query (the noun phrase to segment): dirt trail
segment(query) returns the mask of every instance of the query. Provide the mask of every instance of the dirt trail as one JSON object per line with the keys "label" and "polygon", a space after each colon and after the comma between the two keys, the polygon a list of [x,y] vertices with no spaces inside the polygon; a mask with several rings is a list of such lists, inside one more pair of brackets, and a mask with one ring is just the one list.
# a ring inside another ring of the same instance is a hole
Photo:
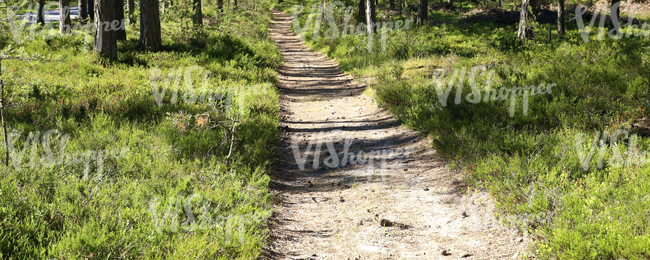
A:
{"label": "dirt trail", "polygon": [[[262,259],[493,259],[511,258],[526,251],[528,240],[512,229],[503,227],[493,218],[494,207],[487,192],[469,191],[467,187],[460,179],[460,174],[449,170],[444,161],[418,133],[399,126],[390,114],[378,108],[370,96],[363,94],[365,87],[355,83],[352,77],[341,73],[336,62],[310,50],[290,29],[291,17],[283,12],[273,10],[275,19],[269,30],[285,59],[285,63],[279,70],[280,103],[282,107],[281,142],[277,149],[271,187],[276,193],[274,223],[271,227],[271,241]],[[346,138],[350,153],[384,151],[372,165],[368,161],[352,166],[349,159],[343,161]],[[327,142],[322,143],[315,170],[313,156],[318,139],[330,141],[340,160],[337,167],[331,167],[337,163],[328,151]],[[294,149],[299,149],[299,156],[309,154],[302,171],[294,154]],[[398,224],[382,226],[384,219]],[[292,148],[292,138],[296,138],[298,146]],[[310,141],[313,145],[310,152],[306,152]]]}

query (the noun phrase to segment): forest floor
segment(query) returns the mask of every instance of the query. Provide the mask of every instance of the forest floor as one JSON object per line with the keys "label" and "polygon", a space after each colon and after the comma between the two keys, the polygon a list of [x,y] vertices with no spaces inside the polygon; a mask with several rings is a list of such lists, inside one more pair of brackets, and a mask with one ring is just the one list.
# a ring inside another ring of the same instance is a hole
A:
{"label": "forest floor", "polygon": [[[515,229],[503,226],[494,216],[495,208],[489,194],[467,186],[461,173],[448,169],[445,160],[432,149],[429,141],[417,133],[402,126],[386,111],[377,107],[370,90],[339,70],[337,62],[310,50],[291,29],[292,16],[273,9],[274,18],[269,31],[286,61],[279,69],[279,84],[281,111],[280,143],[276,150],[276,158],[271,177],[271,188],[276,195],[269,243],[262,259],[501,259],[527,255],[530,240]],[[365,156],[350,160],[343,155],[347,143],[349,153],[357,155],[362,151],[378,159],[372,162]],[[299,166],[301,157],[308,155],[302,171]],[[336,149],[338,159],[327,151],[331,150]],[[320,152],[314,161],[314,153],[318,148]],[[372,155],[372,151],[384,151],[380,154]],[[292,139],[298,142],[292,147]]]}

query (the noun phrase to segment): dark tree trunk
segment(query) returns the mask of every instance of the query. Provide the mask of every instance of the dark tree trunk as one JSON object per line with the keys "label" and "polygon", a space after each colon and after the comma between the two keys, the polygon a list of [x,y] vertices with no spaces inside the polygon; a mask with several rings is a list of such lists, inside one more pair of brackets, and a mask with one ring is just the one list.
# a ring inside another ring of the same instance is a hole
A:
{"label": "dark tree trunk", "polygon": [[85,19],[86,21],[88,17],[86,0],[80,0],[78,1],[79,9],[79,15],[81,19],[79,20],[85,23]]}
{"label": "dark tree trunk", "polygon": [[45,25],[44,14],[44,12],[45,0],[39,0],[38,10],[37,17],[37,23],[40,23],[41,25]]}
{"label": "dark tree trunk", "polygon": [[60,34],[69,34],[71,30],[70,9],[70,0],[61,0],[59,1],[60,7],[60,15],[59,19],[60,23]]}
{"label": "dark tree trunk", "polygon": [[133,20],[133,15],[135,7],[134,0],[127,0],[127,10],[128,8],[127,17],[127,24],[131,25],[135,23],[134,18]]}
{"label": "dark tree trunk", "polygon": [[389,9],[393,10],[396,9],[395,0],[389,0]]}
{"label": "dark tree trunk", "polygon": [[423,25],[426,20],[427,22],[428,12],[428,0],[419,0],[419,6],[418,11],[417,24],[419,25]]}
{"label": "dark tree trunk", "polygon": [[528,38],[533,38],[532,31],[531,29],[527,27],[528,15],[529,17],[528,9],[530,2],[530,0],[522,0],[522,5],[520,15],[520,19],[518,31],[518,38],[524,40]]}
{"label": "dark tree trunk", "polygon": [[115,2],[115,19],[119,22],[118,24],[119,28],[113,28],[111,29],[115,30],[115,34],[116,40],[122,41],[126,41],[127,37],[126,35],[125,26],[124,21],[125,23],[124,14],[124,7],[123,0],[114,0]]}
{"label": "dark tree trunk", "polygon": [[197,27],[203,26],[202,25],[202,17],[201,0],[193,0],[193,15],[192,17],[194,26]]}
{"label": "dark tree trunk", "polygon": [[94,20],[95,14],[94,10],[95,6],[94,0],[88,0],[88,16],[90,20]]}
{"label": "dark tree trunk", "polygon": [[562,37],[565,33],[565,15],[564,10],[565,0],[559,0],[558,9],[558,36]]}
{"label": "dark tree trunk", "polygon": [[502,0],[499,0],[499,7],[502,7]]}
{"label": "dark tree trunk", "polygon": [[103,57],[113,60],[117,60],[117,51],[116,32],[111,27],[110,23],[116,19],[116,7],[114,6],[117,2],[113,0],[95,0],[95,17],[94,21],[95,25],[95,38],[94,51]]}
{"label": "dark tree trunk", "polygon": [[366,16],[365,13],[365,0],[359,0],[359,2],[357,10],[357,19],[360,21],[364,21]]}
{"label": "dark tree trunk", "polygon": [[540,4],[541,0],[530,0],[528,5],[532,7],[533,14],[538,15],[540,11]]}
{"label": "dark tree trunk", "polygon": [[159,4],[158,0],[140,0],[140,45],[146,49],[153,51],[158,51],[161,47],[161,29],[159,13]]}
{"label": "dark tree trunk", "polygon": [[217,10],[218,12],[222,12],[223,10],[223,1],[225,0],[216,0]]}
{"label": "dark tree trunk", "polygon": [[453,6],[453,0],[448,0],[448,2],[447,3],[451,6]]}
{"label": "dark tree trunk", "polygon": [[373,0],[367,0],[366,3],[367,4],[366,9],[366,21],[369,35],[373,34],[376,30],[376,26],[375,25],[376,21],[375,6],[375,1]]}

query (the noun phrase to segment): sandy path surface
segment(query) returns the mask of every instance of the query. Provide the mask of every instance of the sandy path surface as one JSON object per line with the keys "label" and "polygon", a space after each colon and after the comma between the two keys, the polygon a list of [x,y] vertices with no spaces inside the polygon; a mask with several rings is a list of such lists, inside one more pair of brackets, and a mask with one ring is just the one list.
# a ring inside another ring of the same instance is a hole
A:
{"label": "sandy path surface", "polygon": [[277,149],[271,187],[275,194],[275,211],[271,227],[271,240],[262,259],[494,259],[515,258],[527,251],[528,240],[512,229],[504,227],[494,217],[494,206],[488,193],[468,189],[460,174],[447,168],[445,162],[418,133],[398,125],[389,113],[377,107],[372,97],[364,93],[366,87],[356,83],[352,77],[341,73],[336,62],[310,50],[290,28],[292,18],[283,12],[273,10],[275,18],[269,30],[286,61],[279,71],[280,102],[282,107],[281,142]]}

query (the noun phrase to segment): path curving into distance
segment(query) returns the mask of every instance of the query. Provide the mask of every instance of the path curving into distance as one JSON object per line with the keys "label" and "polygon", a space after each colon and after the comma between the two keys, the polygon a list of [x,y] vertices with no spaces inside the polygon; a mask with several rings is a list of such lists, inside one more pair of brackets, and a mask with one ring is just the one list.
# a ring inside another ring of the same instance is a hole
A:
{"label": "path curving into distance", "polygon": [[[261,259],[510,259],[527,250],[528,240],[513,229],[504,227],[494,217],[494,206],[486,192],[468,190],[459,173],[451,171],[445,166],[445,162],[418,133],[399,126],[388,112],[377,107],[372,97],[364,93],[366,87],[356,83],[352,77],[339,71],[337,62],[310,50],[290,28],[293,17],[273,9],[274,18],[269,31],[286,61],[279,69],[279,84],[281,111],[280,143],[275,152],[276,159],[271,176],[271,188],[275,194],[275,210],[271,223],[270,241]],[[363,156],[343,159],[347,139],[348,152],[357,155],[360,151],[378,158],[370,165],[370,160]],[[317,162],[313,160],[318,139],[322,140]],[[305,155],[304,169],[300,170],[299,163]],[[311,142],[311,152],[306,152]],[[292,148],[292,138],[296,145]]]}

